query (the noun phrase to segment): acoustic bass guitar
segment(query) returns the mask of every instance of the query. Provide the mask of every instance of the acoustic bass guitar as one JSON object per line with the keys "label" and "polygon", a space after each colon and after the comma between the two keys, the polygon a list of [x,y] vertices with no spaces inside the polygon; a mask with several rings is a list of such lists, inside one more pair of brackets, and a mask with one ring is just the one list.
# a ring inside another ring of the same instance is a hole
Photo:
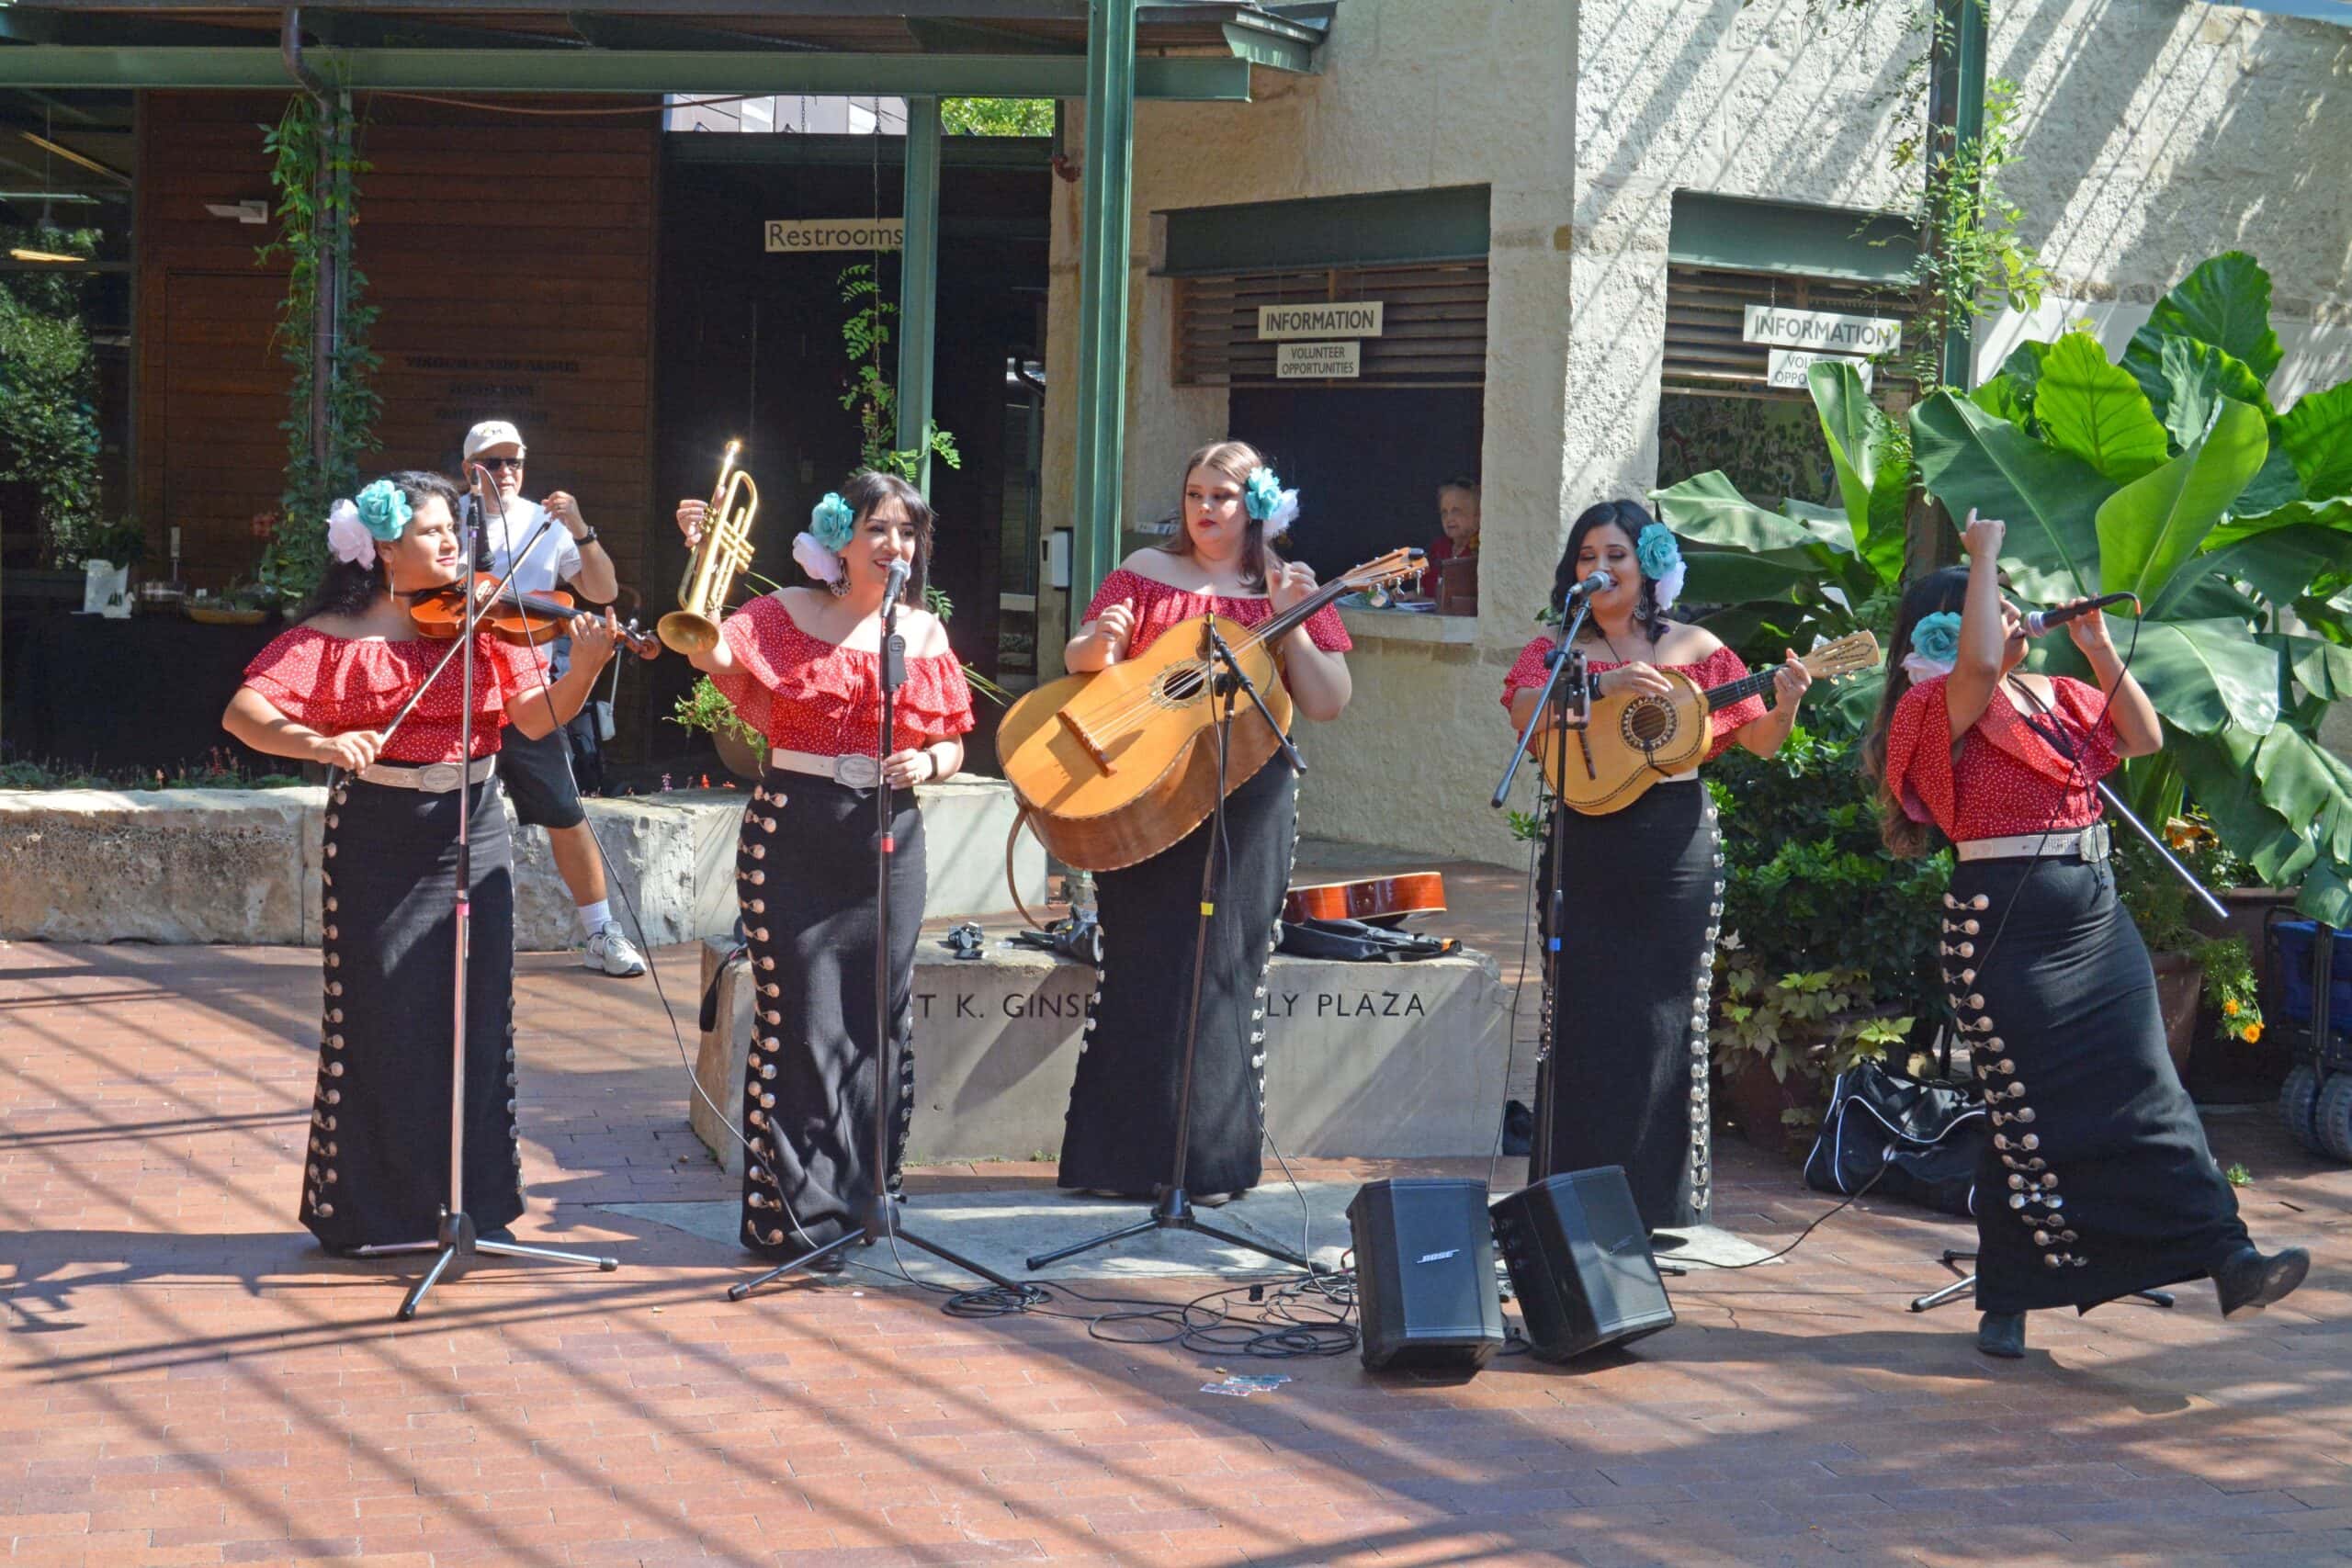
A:
{"label": "acoustic bass guitar", "polygon": [[[1069,676],[1039,686],[1012,705],[1001,719],[996,742],[1001,763],[1037,838],[1055,857],[1080,870],[1105,871],[1137,863],[1179,841],[1209,815],[1217,798],[1217,748],[1213,732],[1226,705],[1211,695],[1216,673],[1204,630],[1212,622],[1287,734],[1293,709],[1273,652],[1285,636],[1345,593],[1392,585],[1419,573],[1425,557],[1419,549],[1398,549],[1319,585],[1304,602],[1250,628],[1224,616],[1204,615],[1172,626],[1139,653],[1097,672]],[[1250,778],[1278,750],[1277,738],[1245,694],[1238,694],[1224,783],[1227,793]]]}
{"label": "acoustic bass guitar", "polygon": [[1434,871],[1399,873],[1333,883],[1293,886],[1286,893],[1283,919],[1288,921],[1351,919],[1392,927],[1415,915],[1445,912],[1446,907],[1442,874]]}
{"label": "acoustic bass guitar", "polygon": [[[1661,779],[1690,770],[1703,760],[1713,740],[1711,713],[1770,690],[1776,671],[1770,667],[1739,680],[1706,690],[1676,670],[1659,671],[1676,689],[1668,695],[1618,694],[1593,698],[1587,725],[1580,728],[1544,728],[1536,741],[1547,780],[1561,801],[1586,816],[1622,810]],[[1874,636],[1865,629],[1826,644],[1802,657],[1801,663],[1816,679],[1834,679],[1876,665],[1881,654]]]}

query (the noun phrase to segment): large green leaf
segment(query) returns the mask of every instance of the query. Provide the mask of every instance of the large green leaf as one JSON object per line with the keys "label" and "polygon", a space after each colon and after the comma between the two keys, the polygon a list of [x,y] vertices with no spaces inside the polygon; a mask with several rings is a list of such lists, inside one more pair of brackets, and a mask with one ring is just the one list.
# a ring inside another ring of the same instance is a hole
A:
{"label": "large green leaf", "polygon": [[2236,511],[2208,536],[2204,547],[2210,552],[2260,533],[2289,526],[2313,525],[2342,530],[2352,530],[2352,493],[2317,501],[2298,500],[2264,511]]}
{"label": "large green leaf", "polygon": [[1711,470],[1650,493],[1667,527],[1685,542],[1752,552],[1815,549],[1824,542],[1805,526],[1747,501],[1722,471]]}
{"label": "large green leaf", "polygon": [[2271,279],[2251,254],[2233,251],[2211,258],[2193,269],[2157,306],[2126,348],[2122,365],[2149,392],[2153,401],[2165,395],[2162,366],[2165,340],[2183,336],[2222,350],[2245,364],[2264,384],[2284,356],[2269,321]]}
{"label": "large green leaf", "polygon": [[1849,557],[1856,554],[1853,527],[1843,509],[1822,506],[1792,497],[1781,500],[1781,515],[1797,523],[1838,554]]}
{"label": "large green leaf", "polygon": [[2260,411],[2233,400],[2224,400],[2209,433],[2177,457],[2116,492],[2098,507],[2096,518],[2103,592],[2135,592],[2145,604],[2154,604],[2175,571],[2194,554],[2259,468],[2267,451],[2267,434]]}
{"label": "large green leaf", "polygon": [[2182,595],[2202,572],[2212,572],[2247,582],[2275,605],[2290,605],[2302,595],[2310,583],[2325,572],[2352,570],[2352,533],[2310,524],[2270,529],[2203,554],[2188,567],[2175,572],[2163,592],[2149,605],[2150,613],[2162,617],[2176,612]]}
{"label": "large green leaf", "polygon": [[2111,480],[2126,484],[2165,463],[2169,454],[2165,427],[2157,419],[2145,394],[2130,374],[2110,363],[2092,334],[2077,330],[2060,336],[2045,358],[2033,410],[2045,439],[2051,446],[2077,456]]}
{"label": "large green leaf", "polygon": [[2031,404],[2021,390],[2018,379],[2003,372],[1981,384],[1968,394],[1970,400],[1982,409],[2023,431],[2029,428],[2031,416]]}
{"label": "large green leaf", "polygon": [[2315,856],[2309,839],[2268,804],[2256,773],[2254,757],[2266,738],[2227,728],[2211,736],[2171,735],[2165,751],[2178,765],[2193,802],[2208,815],[2233,852],[2248,861],[2266,884],[2276,886],[2290,881]]}
{"label": "large green leaf", "polygon": [[2278,721],[2278,653],[2253,640],[2243,623],[2232,620],[2197,621],[2142,621],[2136,628],[2129,619],[2112,617],[2111,634],[2118,648],[2131,648],[2131,668],[2164,720],[2178,731],[2211,736],[2227,724],[2256,735],[2267,733]]}
{"label": "large green leaf", "polygon": [[2321,855],[2341,866],[2352,853],[2352,771],[2311,737],[2282,724],[2263,738],[2255,756],[2255,771],[2267,805],[2303,832]]}
{"label": "large green leaf", "polygon": [[1795,600],[1815,592],[1824,575],[1819,570],[1793,566],[1746,551],[1693,548],[1685,552],[1688,573],[1682,595],[1694,604],[1724,604],[1757,599]]}
{"label": "large green leaf", "polygon": [[1901,578],[1905,545],[1902,523],[1910,476],[1884,414],[1869,398],[1852,364],[1816,362],[1808,371],[1808,385],[1828,447],[1858,553],[1889,583]]}
{"label": "large green leaf", "polygon": [[2030,409],[2037,394],[2041,369],[2050,346],[2046,342],[2030,339],[2019,343],[2003,361],[2000,374],[2013,383],[2018,397]]}
{"label": "large green leaf", "polygon": [[2279,419],[2279,443],[2293,463],[2307,496],[2324,496],[2352,493],[2352,380],[2327,389],[2304,395]]}
{"label": "large green leaf", "polygon": [[1973,509],[2009,524],[2004,559],[2018,590],[2030,599],[2054,600],[2096,593],[2100,573],[2100,541],[2097,521],[2100,504],[2115,491],[2111,483],[2081,459],[2044,446],[2010,424],[1945,391],[1926,400],[1912,412],[1915,453],[1925,485],[1958,520]]}
{"label": "large green leaf", "polygon": [[2330,701],[2352,696],[2352,648],[2321,637],[2276,633],[2262,636],[2264,644],[2277,648],[2285,655],[2295,680],[2312,695]]}
{"label": "large green leaf", "polygon": [[2185,448],[2206,431],[2222,396],[2264,407],[2267,396],[2263,382],[2247,366],[2223,350],[2189,338],[2177,337],[2164,341],[2154,386],[2134,378],[2168,429],[2175,444]]}
{"label": "large green leaf", "polygon": [[2263,464],[2230,509],[2234,513],[2264,513],[2305,498],[2307,491],[2289,455],[2276,444],[2274,425],[2274,438]]}

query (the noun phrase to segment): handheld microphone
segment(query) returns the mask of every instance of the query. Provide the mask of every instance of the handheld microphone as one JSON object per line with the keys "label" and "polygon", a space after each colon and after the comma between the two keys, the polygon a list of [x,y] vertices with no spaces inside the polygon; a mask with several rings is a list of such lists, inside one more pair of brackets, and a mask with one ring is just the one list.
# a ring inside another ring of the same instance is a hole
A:
{"label": "handheld microphone", "polygon": [[911,570],[908,562],[901,559],[893,561],[888,568],[884,602],[886,607],[897,604],[908,583]]}
{"label": "handheld microphone", "polygon": [[2128,602],[2137,610],[2139,604],[2138,596],[2129,592],[2117,592],[2100,596],[2076,604],[2052,610],[2038,610],[2028,613],[2023,621],[2024,630],[2029,637],[2039,637],[2062,626],[2093,612]]}
{"label": "handheld microphone", "polygon": [[1604,568],[1596,570],[1569,588],[1564,598],[1564,604],[1573,604],[1590,595],[1614,588],[1617,581],[1611,572]]}

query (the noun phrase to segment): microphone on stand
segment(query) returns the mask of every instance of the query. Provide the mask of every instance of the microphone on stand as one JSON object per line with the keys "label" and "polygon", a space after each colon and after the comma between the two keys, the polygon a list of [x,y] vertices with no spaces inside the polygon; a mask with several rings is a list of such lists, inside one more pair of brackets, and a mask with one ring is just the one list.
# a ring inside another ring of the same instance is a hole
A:
{"label": "microphone on stand", "polygon": [[1611,572],[1604,568],[1596,570],[1569,588],[1564,597],[1564,604],[1571,605],[1590,595],[1614,588],[1617,581]]}
{"label": "microphone on stand", "polygon": [[2031,611],[2023,617],[2023,628],[2029,637],[2039,637],[2062,626],[2093,612],[2128,602],[2137,610],[2140,603],[2136,595],[2129,592],[2115,592],[2058,609]]}
{"label": "microphone on stand", "polygon": [[888,569],[883,604],[885,608],[896,606],[910,578],[910,567],[904,559],[893,560]]}

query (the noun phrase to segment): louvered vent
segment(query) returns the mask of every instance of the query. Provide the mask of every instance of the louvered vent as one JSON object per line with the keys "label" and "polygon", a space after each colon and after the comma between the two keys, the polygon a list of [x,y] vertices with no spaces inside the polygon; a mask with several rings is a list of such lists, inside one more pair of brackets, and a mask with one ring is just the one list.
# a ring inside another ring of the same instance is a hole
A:
{"label": "louvered vent", "polygon": [[[1487,340],[1487,265],[1480,260],[1362,268],[1324,268],[1175,278],[1175,381],[1181,385],[1306,388],[1477,387],[1483,384]],[[1361,340],[1361,374],[1348,380],[1277,380],[1275,344],[1256,337],[1260,306],[1361,300],[1383,302],[1383,335]]]}

